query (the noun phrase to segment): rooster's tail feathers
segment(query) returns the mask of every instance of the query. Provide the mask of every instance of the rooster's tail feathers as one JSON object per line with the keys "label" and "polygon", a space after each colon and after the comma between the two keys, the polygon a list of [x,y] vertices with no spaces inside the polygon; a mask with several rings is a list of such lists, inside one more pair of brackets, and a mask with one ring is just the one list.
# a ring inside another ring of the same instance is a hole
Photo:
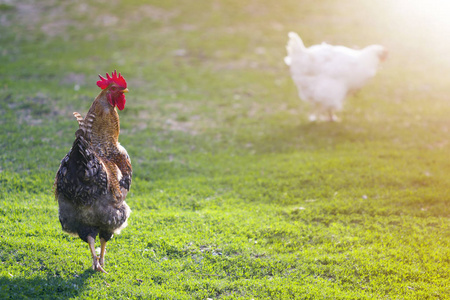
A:
{"label": "rooster's tail feathers", "polygon": [[78,129],[76,133],[76,137],[83,135],[86,139],[90,140],[90,136],[92,132],[92,128],[93,122],[95,118],[95,113],[91,113],[86,116],[86,118],[83,118],[78,112],[74,112],[73,114],[77,120],[79,125],[79,131]]}
{"label": "rooster's tail feathers", "polygon": [[79,124],[79,128],[82,128],[84,125],[84,118],[77,112],[73,112],[73,114],[77,120],[78,124]]}
{"label": "rooster's tail feathers", "polygon": [[89,139],[91,131],[92,131],[92,125],[94,117],[91,115],[86,116],[86,118],[84,118],[77,112],[73,112],[74,117],[76,118],[79,125],[79,129],[76,131],[75,135],[78,139],[79,136],[83,136],[84,138]]}

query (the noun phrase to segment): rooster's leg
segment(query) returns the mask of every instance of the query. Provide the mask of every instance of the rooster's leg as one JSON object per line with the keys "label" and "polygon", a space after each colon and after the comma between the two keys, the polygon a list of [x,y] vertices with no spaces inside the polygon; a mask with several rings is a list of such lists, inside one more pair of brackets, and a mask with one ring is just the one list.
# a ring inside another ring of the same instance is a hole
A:
{"label": "rooster's leg", "polygon": [[101,249],[99,262],[101,267],[104,267],[105,262],[104,262],[106,251],[106,245],[107,241],[103,238],[100,238],[101,245]]}
{"label": "rooster's leg", "polygon": [[87,239],[91,253],[93,260],[93,269],[100,272],[107,273],[102,267],[100,264],[98,260],[98,258],[95,252],[95,238],[89,235],[87,238]]}

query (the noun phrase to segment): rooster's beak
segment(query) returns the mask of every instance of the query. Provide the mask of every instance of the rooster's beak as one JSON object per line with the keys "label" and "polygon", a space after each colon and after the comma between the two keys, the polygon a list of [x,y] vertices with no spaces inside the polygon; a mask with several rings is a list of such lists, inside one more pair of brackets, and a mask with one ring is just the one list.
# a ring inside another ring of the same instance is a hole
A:
{"label": "rooster's beak", "polygon": [[126,89],[122,90],[123,93],[128,93],[129,91],[127,87]]}

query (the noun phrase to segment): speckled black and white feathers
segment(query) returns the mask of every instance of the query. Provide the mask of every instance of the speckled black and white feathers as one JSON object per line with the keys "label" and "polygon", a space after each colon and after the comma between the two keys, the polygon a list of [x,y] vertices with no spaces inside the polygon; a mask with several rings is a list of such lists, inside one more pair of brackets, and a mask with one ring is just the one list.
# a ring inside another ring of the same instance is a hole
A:
{"label": "speckled black and white feathers", "polygon": [[[127,191],[129,191],[131,186],[132,176],[132,172],[131,167],[129,167],[129,171],[124,174],[119,182],[119,186],[123,189]],[[129,158],[128,156],[127,162],[129,162]]]}
{"label": "speckled black and white feathers", "polygon": [[108,189],[108,179],[104,164],[101,159],[95,152],[91,150],[89,144],[86,140],[82,128],[76,132],[76,138],[71,149],[66,156],[62,159],[60,167],[56,175],[55,186],[56,184],[56,193],[64,195],[66,199],[72,201],[74,205],[90,205],[102,195],[106,194]]}
{"label": "speckled black and white feathers", "polygon": [[113,84],[100,93],[95,99],[85,117],[76,112],[74,114],[79,126],[71,149],[62,160],[55,179],[55,195],[59,208],[59,218],[63,231],[79,236],[83,241],[87,242],[89,236],[95,240],[97,235],[106,241],[126,227],[131,211],[125,200],[131,184],[132,171],[131,162],[126,150],[118,141],[120,130],[119,116],[114,105],[109,100],[110,88],[117,88]]}

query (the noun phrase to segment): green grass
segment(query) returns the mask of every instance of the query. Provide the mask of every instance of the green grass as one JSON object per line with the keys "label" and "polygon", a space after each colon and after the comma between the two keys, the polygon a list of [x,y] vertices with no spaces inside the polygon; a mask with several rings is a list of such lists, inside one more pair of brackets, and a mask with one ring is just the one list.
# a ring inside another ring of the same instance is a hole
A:
{"label": "green grass", "polygon": [[[258,1],[78,1],[21,1],[0,2],[0,298],[23,299],[450,299],[450,224],[450,188],[448,75],[450,47],[423,23],[417,24],[389,7],[389,1]],[[99,91],[95,84],[97,74],[119,70],[129,82],[126,110],[121,111],[121,141],[131,156],[134,170],[132,188],[127,200],[133,211],[127,228],[107,245],[106,274],[93,273],[87,244],[62,232],[52,186],[60,160],[70,148],[77,125],[71,113],[77,111],[84,115]],[[307,123],[307,105],[300,101],[283,60],[289,30],[298,31],[308,46],[323,41],[360,47],[377,42],[390,48],[390,57],[374,80],[355,96],[349,97],[339,123]]]}

